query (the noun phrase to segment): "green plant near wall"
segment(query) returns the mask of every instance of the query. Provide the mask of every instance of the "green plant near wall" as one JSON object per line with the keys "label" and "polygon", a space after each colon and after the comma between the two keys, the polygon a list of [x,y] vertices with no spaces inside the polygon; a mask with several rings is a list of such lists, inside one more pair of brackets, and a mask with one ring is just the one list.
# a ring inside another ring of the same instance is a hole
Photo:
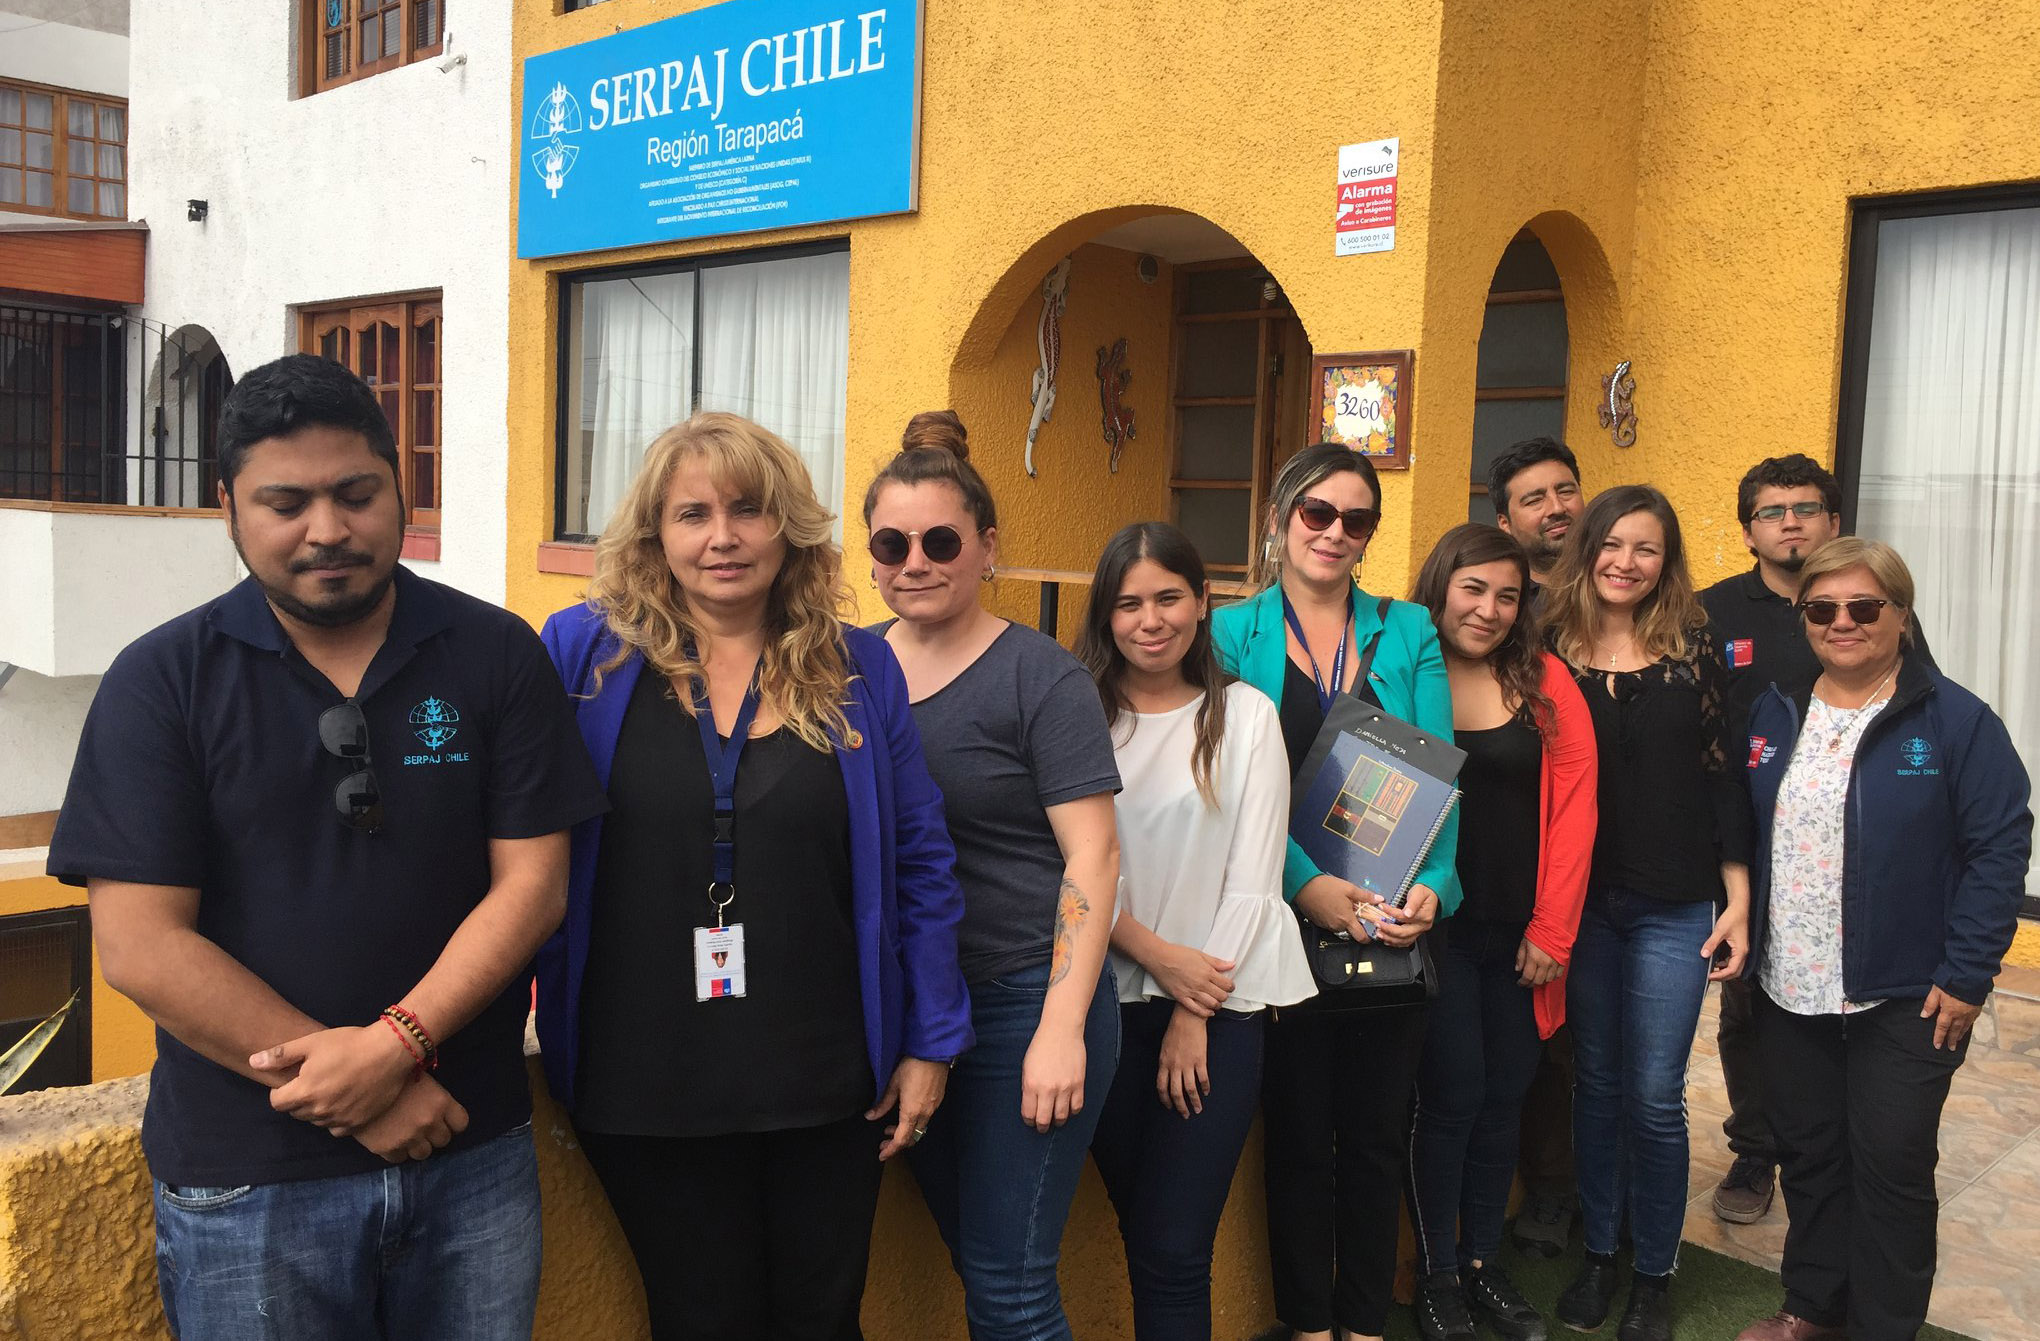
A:
{"label": "green plant near wall", "polygon": [[39,1024],[0,1057],[0,1095],[6,1094],[32,1066],[57,1035],[78,999],[78,993],[74,992],[70,999],[52,1015]]}

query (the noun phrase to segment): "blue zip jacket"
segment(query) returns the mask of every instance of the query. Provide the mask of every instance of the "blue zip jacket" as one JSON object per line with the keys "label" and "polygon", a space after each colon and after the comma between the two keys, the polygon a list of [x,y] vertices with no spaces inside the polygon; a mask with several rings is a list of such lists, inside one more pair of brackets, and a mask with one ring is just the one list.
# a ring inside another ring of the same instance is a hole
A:
{"label": "blue zip jacket", "polygon": [[[1434,625],[1425,607],[1402,601],[1392,601],[1385,622],[1378,614],[1379,600],[1355,587],[1354,650],[1363,649],[1378,628],[1383,632],[1368,679],[1384,711],[1442,740],[1453,740],[1452,694]],[[1279,586],[1272,586],[1250,599],[1219,608],[1211,617],[1215,648],[1224,668],[1262,692],[1280,707],[1287,668],[1286,629]],[[1437,893],[1441,917],[1452,915],[1462,898],[1456,867],[1458,811],[1455,806],[1415,879]],[[1288,842],[1283,879],[1283,896],[1292,902],[1302,887],[1322,872],[1293,839]]]}
{"label": "blue zip jacket", "polygon": [[[845,710],[851,734],[834,748],[844,779],[849,814],[853,912],[867,1052],[880,1093],[903,1055],[945,1061],[966,1052],[974,1042],[967,989],[957,960],[956,931],[964,905],[939,791],[926,769],[902,671],[884,640],[848,625],[843,631],[852,679]],[[579,1008],[593,913],[592,901],[602,828],[600,815],[572,830],[567,911],[562,925],[537,955],[537,1025],[549,1088],[556,1099],[572,1108],[578,1064]],[[627,704],[645,662],[636,651],[594,686],[594,670],[613,659],[621,645],[597,610],[581,604],[549,617],[540,635],[574,701],[578,725],[604,788],[608,785]],[[675,973],[685,972],[688,947],[675,947]]]}
{"label": "blue zip jacket", "polygon": [[[1918,659],[1905,660],[1892,698],[1864,730],[1849,782],[1844,820],[1843,985],[1849,1000],[1920,999],[1935,987],[1973,1006],[1984,1002],[2013,938],[2031,856],[2032,819],[2028,775],[2001,720],[1978,698]],[[1771,881],[1771,832],[1778,794],[1805,718],[1812,686],[1790,696],[1772,685],[1752,705],[1748,730],[1748,767],[1759,838],[1752,868],[1751,944],[1744,975],[1754,976],[1761,961]]]}

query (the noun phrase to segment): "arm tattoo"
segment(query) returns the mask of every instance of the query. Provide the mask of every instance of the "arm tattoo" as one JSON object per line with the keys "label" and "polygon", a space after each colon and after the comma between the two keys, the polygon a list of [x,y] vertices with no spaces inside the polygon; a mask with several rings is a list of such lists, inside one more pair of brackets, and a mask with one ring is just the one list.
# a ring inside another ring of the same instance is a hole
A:
{"label": "arm tattoo", "polygon": [[1051,974],[1047,985],[1052,988],[1067,976],[1073,961],[1075,937],[1090,909],[1088,901],[1074,882],[1066,877],[1061,881],[1054,926]]}

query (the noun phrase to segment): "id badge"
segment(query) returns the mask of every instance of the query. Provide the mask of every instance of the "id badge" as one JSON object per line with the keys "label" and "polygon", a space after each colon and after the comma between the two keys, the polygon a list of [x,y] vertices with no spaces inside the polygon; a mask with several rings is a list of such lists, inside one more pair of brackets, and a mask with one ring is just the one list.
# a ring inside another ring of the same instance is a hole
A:
{"label": "id badge", "polygon": [[744,958],[743,925],[739,923],[717,928],[697,927],[694,931],[694,961],[697,1001],[727,997],[742,997],[746,995],[746,978]]}

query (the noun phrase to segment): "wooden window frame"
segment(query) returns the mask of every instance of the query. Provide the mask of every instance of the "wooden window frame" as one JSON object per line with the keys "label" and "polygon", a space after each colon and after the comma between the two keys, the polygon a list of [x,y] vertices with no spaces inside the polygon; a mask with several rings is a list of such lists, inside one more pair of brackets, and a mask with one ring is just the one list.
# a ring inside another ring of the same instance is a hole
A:
{"label": "wooden window frame", "polygon": [[[1307,406],[1308,377],[1282,382],[1296,360],[1306,372],[1312,355],[1307,334],[1284,291],[1272,304],[1263,297],[1255,309],[1191,314],[1184,311],[1191,276],[1208,271],[1267,269],[1251,255],[1210,261],[1178,263],[1174,268],[1167,377],[1170,398],[1167,453],[1171,462],[1168,484],[1171,522],[1178,520],[1181,490],[1212,490],[1248,493],[1248,528],[1245,564],[1205,563],[1213,579],[1243,579],[1250,568],[1274,476],[1282,464],[1311,440],[1306,435],[1283,450],[1285,439],[1294,439],[1301,411]],[[1256,373],[1254,394],[1230,397],[1191,397],[1180,395],[1182,329],[1187,325],[1234,323],[1256,323]],[[1190,480],[1181,476],[1182,409],[1216,405],[1252,406],[1254,411],[1248,480]],[[1297,335],[1299,340],[1283,341],[1285,332]]]}
{"label": "wooden window frame", "polygon": [[[1562,282],[1558,287],[1504,290],[1489,289],[1484,302],[1482,327],[1476,338],[1485,333],[1488,316],[1495,307],[1526,304],[1557,303],[1563,316],[1567,316],[1566,384],[1540,387],[1482,387],[1476,384],[1474,402],[1517,400],[1556,401],[1560,407],[1560,442],[1564,441],[1564,431],[1569,415],[1569,391],[1571,368],[1571,335]],[[1486,480],[1469,480],[1469,512],[1472,499],[1486,499],[1489,491]],[[1521,230],[1511,240],[1511,245],[1527,237],[1536,242],[1549,259],[1549,249],[1540,237],[1528,230]]]}
{"label": "wooden window frame", "polygon": [[[300,96],[311,96],[442,54],[445,46],[447,0],[300,0],[299,27]],[[399,51],[363,61],[360,50],[361,26],[365,18],[373,18],[380,28],[390,16],[397,16],[403,35]],[[328,77],[325,54],[328,38],[339,35],[346,62],[340,73]],[[421,13],[433,21],[432,42],[422,45],[417,42]],[[336,9],[340,16],[337,27],[327,21]],[[364,5],[374,10],[364,14]]]}
{"label": "wooden window frame", "polygon": [[[16,130],[22,138],[20,161],[0,161],[0,167],[23,173],[22,202],[0,204],[0,211],[21,213],[94,222],[125,221],[128,216],[128,147],[131,134],[130,109],[125,98],[7,78],[0,80],[0,87],[20,93],[24,105],[19,122],[0,122],[0,129]],[[27,204],[27,134],[51,134],[53,148],[51,174],[53,185],[50,207]],[[48,132],[28,130],[26,104],[30,95],[50,96],[53,100],[52,126]],[[94,134],[89,137],[72,137],[68,126],[72,102],[90,103],[94,108]],[[75,179],[93,182],[93,210],[81,213],[68,208],[69,185]],[[69,148],[76,138],[92,145],[93,173],[73,174],[69,168]],[[98,151],[103,145],[120,148],[123,168],[118,179],[98,175]],[[122,118],[122,137],[117,141],[99,137],[99,108],[118,108]],[[122,189],[122,209],[118,215],[101,214],[97,208],[100,185],[113,183]]]}
{"label": "wooden window frame", "polygon": [[[390,424],[398,447],[400,481],[406,509],[407,558],[435,558],[444,498],[444,396],[447,379],[443,298],[439,291],[424,291],[337,303],[310,305],[299,308],[299,349],[304,352],[334,357],[359,377],[363,334],[378,324],[394,330],[398,345],[396,382],[370,381],[379,398],[394,393],[398,409]],[[438,323],[434,335],[434,382],[416,379],[417,331],[427,323]],[[418,393],[430,393],[433,418],[429,445],[419,442]],[[421,463],[433,472],[432,507],[421,507],[416,483]],[[324,347],[327,336],[340,335],[331,353]]]}

